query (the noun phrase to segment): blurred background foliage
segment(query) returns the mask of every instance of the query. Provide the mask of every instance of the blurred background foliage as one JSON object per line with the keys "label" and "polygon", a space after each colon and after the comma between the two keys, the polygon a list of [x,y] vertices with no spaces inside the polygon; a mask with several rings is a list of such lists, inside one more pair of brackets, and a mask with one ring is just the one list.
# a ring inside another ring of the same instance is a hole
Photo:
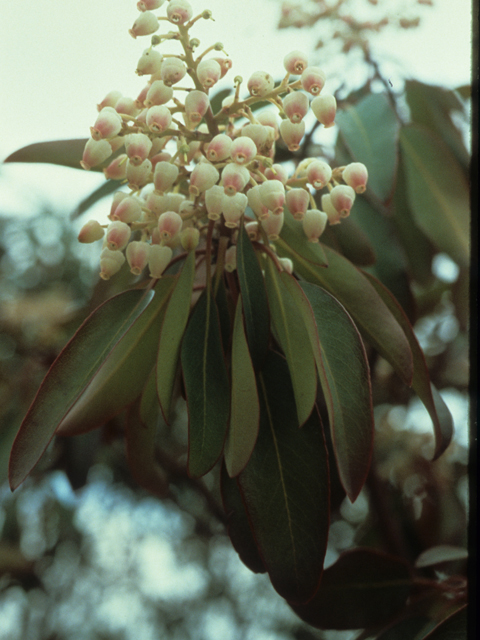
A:
{"label": "blurred background foliage", "polygon": [[[468,503],[469,265],[469,153],[470,88],[451,90],[410,79],[393,88],[371,55],[368,34],[377,28],[335,16],[343,26],[334,33],[344,54],[361,56],[365,82],[342,82],[335,93],[340,107],[331,144],[323,144],[313,121],[301,151],[293,155],[279,147],[279,159],[294,164],[304,157],[322,155],[338,167],[353,159],[366,163],[370,173],[369,190],[355,202],[351,218],[327,231],[322,240],[380,279],[395,294],[415,328],[434,382],[454,416],[456,437],[444,455],[432,464],[433,438],[428,414],[383,359],[370,350],[376,428],[373,466],[365,488],[352,506],[338,484],[332,487],[332,520],[326,564],[334,562],[342,551],[361,545],[398,555],[412,565],[422,553],[440,545],[457,548],[453,561],[439,551],[433,561],[417,569],[431,587],[412,597],[397,623],[406,615],[412,626],[405,636],[387,632],[319,631],[301,622],[273,590],[266,576],[252,574],[239,560],[228,538],[215,469],[202,480],[190,480],[185,473],[186,439],[186,409],[180,402],[174,426],[158,425],[159,461],[170,483],[167,495],[153,497],[137,487],[128,470],[123,442],[125,416],[117,416],[100,430],[72,438],[57,438],[23,486],[12,495],[5,481],[8,455],[15,433],[42,379],[58,353],[90,311],[129,282],[99,282],[90,255],[77,243],[75,228],[67,213],[43,205],[29,217],[18,218],[0,210],[0,532],[0,640],[173,639],[340,640],[352,637],[422,638],[438,621],[465,601],[466,561],[459,550],[467,548]],[[280,27],[311,27],[328,16],[318,3],[320,17],[283,8]]]}

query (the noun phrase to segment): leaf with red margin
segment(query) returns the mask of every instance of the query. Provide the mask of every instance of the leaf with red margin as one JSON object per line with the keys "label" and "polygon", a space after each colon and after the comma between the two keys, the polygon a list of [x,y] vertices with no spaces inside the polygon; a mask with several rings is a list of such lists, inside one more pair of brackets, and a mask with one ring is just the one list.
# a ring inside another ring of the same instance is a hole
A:
{"label": "leaf with red margin", "polygon": [[427,635],[422,640],[464,640],[468,637],[467,630],[468,625],[467,612],[467,606],[464,606],[448,617],[437,626]]}
{"label": "leaf with red margin", "polygon": [[403,608],[409,596],[413,583],[408,566],[403,560],[380,552],[364,548],[356,548],[342,554],[334,564],[324,571],[321,584],[313,599],[305,605],[291,605],[296,614],[303,620],[316,628],[341,630],[352,629],[362,629],[385,624]]}
{"label": "leaf with red margin", "polygon": [[293,390],[286,361],[278,354],[269,352],[264,369],[257,375],[261,409],[260,428],[257,442],[247,466],[238,477],[240,488],[250,524],[261,556],[274,587],[282,597],[294,602],[305,602],[312,598],[320,582],[327,541],[329,521],[329,475],[327,453],[322,426],[316,408],[302,428],[298,429]]}

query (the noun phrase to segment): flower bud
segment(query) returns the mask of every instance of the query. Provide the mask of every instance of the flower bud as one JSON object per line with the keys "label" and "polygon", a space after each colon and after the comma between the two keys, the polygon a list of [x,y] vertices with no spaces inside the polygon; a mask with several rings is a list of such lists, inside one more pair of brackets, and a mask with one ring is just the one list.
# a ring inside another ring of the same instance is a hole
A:
{"label": "flower bud", "polygon": [[324,210],[328,217],[328,221],[330,225],[339,224],[341,220],[340,212],[336,210],[331,201],[330,194],[322,194],[321,200],[322,210]]}
{"label": "flower bud", "polygon": [[261,197],[261,185],[256,185],[248,190],[247,195],[249,205],[255,214],[260,220],[269,217],[269,212],[268,208],[263,203]]}
{"label": "flower bud", "polygon": [[137,38],[138,36],[149,35],[157,31],[159,27],[159,23],[157,17],[150,11],[146,11],[141,13],[135,21],[132,27],[129,31],[130,35],[134,38]]}
{"label": "flower bud", "polygon": [[230,58],[226,58],[214,57],[216,58],[212,58],[217,62],[218,62],[221,68],[221,74],[220,76],[222,79],[231,68],[232,66],[232,61]]}
{"label": "flower bud", "polygon": [[262,71],[258,71],[251,75],[248,81],[247,86],[249,92],[252,96],[256,96],[263,97],[273,90],[274,86],[274,81],[273,77],[269,74]]}
{"label": "flower bud", "polygon": [[307,237],[309,242],[316,243],[324,231],[328,218],[326,213],[317,209],[311,209],[306,212],[302,222],[304,232]]}
{"label": "flower bud", "polygon": [[168,211],[161,214],[158,221],[158,229],[161,242],[168,243],[175,239],[178,234],[179,234],[183,224],[183,221],[181,217],[178,213],[172,211]]}
{"label": "flower bud", "polygon": [[278,258],[279,263],[280,263],[283,268],[283,270],[290,274],[292,274],[293,270],[293,263],[291,259],[284,257],[282,258]]}
{"label": "flower bud", "polygon": [[104,161],[113,154],[112,147],[106,139],[96,140],[90,138],[87,142],[84,150],[82,160],[80,163],[83,169],[88,170]]}
{"label": "flower bud", "polygon": [[163,56],[157,51],[153,49],[149,48],[145,49],[137,64],[136,72],[138,76],[147,75],[151,75],[160,72],[162,64]]}
{"label": "flower bud", "polygon": [[220,175],[217,169],[207,161],[198,163],[191,173],[190,178],[189,193],[195,196],[195,197],[214,186],[219,179]]}
{"label": "flower bud", "polygon": [[99,140],[105,138],[115,137],[121,130],[123,122],[121,117],[113,107],[104,107],[100,112],[95,122],[94,126],[90,128],[91,135],[94,140]]}
{"label": "flower bud", "polygon": [[190,4],[187,0],[170,0],[169,4],[167,8],[167,17],[169,21],[173,23],[182,25],[186,22],[192,18],[193,12],[192,8]]}
{"label": "flower bud", "polygon": [[354,189],[356,193],[365,193],[368,176],[368,172],[366,166],[361,163],[355,162],[347,165],[342,173],[342,177],[346,184]]}
{"label": "flower bud", "polygon": [[230,149],[230,156],[234,162],[240,165],[246,164],[255,158],[257,154],[257,148],[253,140],[246,136],[241,136],[232,141]]}
{"label": "flower bud", "polygon": [[224,267],[226,271],[231,272],[235,271],[237,267],[236,266],[237,261],[236,260],[237,247],[235,245],[231,245],[225,252],[225,265]]}
{"label": "flower bud", "polygon": [[155,187],[155,193],[160,195],[166,192],[171,188],[178,176],[179,172],[178,166],[169,162],[163,161],[159,161],[155,166],[154,174],[153,178]]}
{"label": "flower bud", "polygon": [[150,130],[157,133],[165,131],[170,127],[172,120],[172,116],[170,110],[165,105],[156,105],[149,108],[147,112],[146,123]]}
{"label": "flower bud", "polygon": [[263,205],[267,207],[274,215],[278,215],[283,212],[283,207],[285,199],[285,190],[284,186],[280,181],[274,180],[269,180],[260,184],[260,197]]}
{"label": "flower bud", "polygon": [[217,220],[220,218],[222,210],[222,201],[224,194],[224,188],[218,185],[214,185],[209,189],[205,193],[205,204],[208,214],[208,218],[211,220]]}
{"label": "flower bud", "polygon": [[200,122],[210,106],[210,102],[208,96],[203,91],[193,90],[187,94],[185,101],[185,111],[192,123],[197,124]]}
{"label": "flower bud", "polygon": [[333,206],[340,214],[341,217],[347,217],[350,215],[350,211],[355,199],[355,192],[353,188],[347,185],[337,185],[330,192],[330,199]]}
{"label": "flower bud", "polygon": [[222,185],[223,185],[225,194],[232,196],[239,191],[243,191],[250,179],[250,174],[246,167],[234,163],[230,163],[225,166],[222,171]]}
{"label": "flower bud", "polygon": [[125,143],[125,150],[131,164],[137,166],[141,165],[148,157],[149,154],[152,147],[152,142],[148,136],[142,133],[133,133],[127,135],[124,137]]}
{"label": "flower bud", "polygon": [[159,8],[164,2],[164,0],[140,0],[137,4],[137,9],[142,12],[149,11]]}
{"label": "flower bud", "polygon": [[123,96],[122,95],[116,103],[114,108],[119,114],[128,115],[133,117],[137,116],[140,110],[137,105],[135,100],[129,97]]}
{"label": "flower bud", "polygon": [[303,120],[298,123],[293,123],[289,120],[283,120],[280,125],[280,133],[285,144],[290,151],[297,151],[300,147],[300,143],[305,132],[305,123]]}
{"label": "flower bud", "polygon": [[127,246],[126,253],[126,257],[132,274],[139,276],[147,264],[151,245],[149,243],[141,241],[133,241]]}
{"label": "flower bud", "polygon": [[264,147],[267,141],[268,134],[268,130],[266,126],[259,124],[247,124],[242,128],[241,132],[242,136],[249,137],[255,144],[257,148],[257,152],[260,152]]}
{"label": "flower bud", "polygon": [[265,175],[268,180],[277,180],[281,182],[281,183],[285,185],[288,179],[288,173],[286,168],[280,164],[276,163],[270,167],[265,170]]}
{"label": "flower bud", "polygon": [[146,107],[151,107],[155,105],[163,105],[167,103],[173,96],[173,90],[171,86],[167,86],[162,80],[155,80],[150,86],[147,92],[146,97],[144,103]]}
{"label": "flower bud", "polygon": [[111,215],[111,220],[118,220],[127,223],[138,221],[142,215],[142,210],[140,202],[137,197],[129,196],[122,199]]}
{"label": "flower bud", "polygon": [[302,220],[304,217],[309,203],[310,197],[308,191],[302,188],[294,188],[286,192],[286,205],[296,220]]}
{"label": "flower bud", "polygon": [[155,245],[151,245],[149,253],[148,262],[150,273],[150,277],[157,279],[160,278],[170,262],[172,258],[172,250],[169,246]]}
{"label": "flower bud", "polygon": [[336,113],[336,100],[334,96],[330,94],[324,94],[319,96],[318,96],[312,100],[311,105],[312,110],[317,120],[327,128],[328,128],[334,125]]}
{"label": "flower bud", "polygon": [[222,200],[222,211],[225,221],[225,226],[232,229],[237,227],[240,219],[245,211],[248,201],[247,195],[237,192],[234,196],[229,196],[224,194]]}
{"label": "flower bud", "polygon": [[201,60],[197,67],[197,75],[198,79],[204,88],[208,89],[215,85],[221,76],[221,67],[219,63],[214,59],[210,59],[206,60]]}
{"label": "flower bud", "polygon": [[259,123],[265,126],[273,128],[275,133],[274,139],[277,140],[279,137],[279,127],[278,120],[274,112],[269,110],[265,110],[256,115],[256,118]]}
{"label": "flower bud", "polygon": [[165,84],[165,85],[170,86],[177,83],[185,76],[186,72],[186,67],[182,60],[176,57],[170,57],[164,59],[162,63],[161,72],[161,78]]}
{"label": "flower bud", "polygon": [[288,73],[296,75],[301,75],[308,65],[308,61],[306,55],[299,51],[295,50],[286,55],[283,62],[285,68]]}
{"label": "flower bud", "polygon": [[245,229],[251,241],[258,241],[260,236],[259,231],[259,225],[258,221],[253,221],[245,224]]}
{"label": "flower bud", "polygon": [[283,211],[277,215],[271,215],[267,218],[260,221],[260,223],[267,234],[268,239],[272,241],[278,240],[284,221],[284,215]]}
{"label": "flower bud", "polygon": [[104,230],[97,220],[90,220],[83,226],[78,235],[79,242],[84,243],[91,243],[103,238],[104,234]]}
{"label": "flower bud", "polygon": [[182,247],[187,251],[195,250],[199,243],[200,234],[198,228],[191,226],[182,230],[180,236],[180,240]]}
{"label": "flower bud", "polygon": [[101,102],[97,104],[97,110],[100,112],[103,108],[108,106],[110,107],[114,107],[118,101],[122,96],[121,92],[115,90],[110,92],[109,92]]}
{"label": "flower bud", "polygon": [[303,89],[315,96],[318,96],[325,85],[326,79],[325,73],[318,67],[307,67],[302,73],[300,78]]}
{"label": "flower bud", "polygon": [[113,275],[119,271],[125,261],[125,257],[123,253],[119,251],[112,251],[105,246],[100,255],[100,277],[105,280],[107,280]]}
{"label": "flower bud", "polygon": [[139,190],[150,181],[152,170],[152,165],[151,160],[147,159],[139,165],[132,164],[130,160],[127,160],[126,165],[126,176],[129,188],[135,191]]}
{"label": "flower bud", "polygon": [[126,164],[127,154],[121,154],[112,161],[107,167],[103,169],[104,174],[107,179],[120,180],[125,179],[126,175]]}
{"label": "flower bud", "polygon": [[114,221],[109,224],[106,231],[106,239],[105,241],[106,247],[112,251],[122,250],[127,244],[131,235],[131,229],[126,223],[119,221]]}
{"label": "flower bud", "polygon": [[230,154],[230,150],[232,143],[232,139],[228,135],[224,134],[217,134],[211,141],[208,146],[206,151],[206,155],[207,159],[213,162],[221,161],[227,158]]}
{"label": "flower bud", "polygon": [[289,94],[283,98],[283,110],[292,123],[297,123],[302,121],[309,109],[309,101],[307,95],[298,91],[296,91]]}
{"label": "flower bud", "polygon": [[330,180],[332,176],[332,170],[330,166],[325,162],[321,160],[315,160],[309,164],[306,173],[308,182],[317,190],[324,188]]}

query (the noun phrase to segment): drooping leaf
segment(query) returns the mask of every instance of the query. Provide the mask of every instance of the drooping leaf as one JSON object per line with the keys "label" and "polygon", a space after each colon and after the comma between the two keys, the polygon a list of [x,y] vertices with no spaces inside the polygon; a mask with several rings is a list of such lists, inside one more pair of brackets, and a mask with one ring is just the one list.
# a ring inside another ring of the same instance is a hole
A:
{"label": "drooping leaf", "polygon": [[366,276],[384,301],[402,328],[409,343],[413,357],[414,369],[412,383],[412,387],[422,401],[428,411],[433,423],[435,438],[435,452],[434,459],[438,458],[450,444],[453,434],[453,419],[449,410],[442,398],[431,382],[424,355],[409,321],[400,305],[386,288],[372,276],[366,273]]}
{"label": "drooping leaf", "polygon": [[354,215],[355,221],[352,216],[343,219],[341,224],[335,225],[327,225],[327,227],[322,235],[322,243],[327,245],[343,255],[354,264],[358,266],[364,267],[373,265],[376,261],[376,255],[375,250],[368,236],[356,222],[358,207],[355,205]]}
{"label": "drooping leaf", "polygon": [[309,243],[306,238],[301,222],[295,220],[289,211],[285,208],[284,213],[284,223],[279,240],[275,242],[279,246],[282,255],[289,257],[297,262],[304,263],[312,263],[316,265],[324,267],[328,266],[328,262],[321,243]]}
{"label": "drooping leaf", "polygon": [[121,185],[121,181],[117,180],[109,180],[103,184],[91,193],[89,196],[82,200],[78,206],[71,215],[71,219],[75,219],[85,212],[100,200],[118,190]]}
{"label": "drooping leaf", "polygon": [[238,478],[244,502],[257,545],[274,587],[285,598],[294,602],[304,602],[313,596],[321,578],[329,525],[329,480],[327,455],[321,422],[315,409],[301,430],[297,428],[298,421],[294,405],[293,389],[285,359],[273,352],[269,352],[264,369],[257,375],[261,409],[261,419],[258,439],[249,462]]}
{"label": "drooping leaf", "polygon": [[270,332],[270,317],[263,275],[254,249],[243,224],[241,224],[238,234],[237,251],[237,270],[240,288],[242,295],[245,320],[246,333],[252,360],[256,369],[260,367],[266,355],[268,347]]}
{"label": "drooping leaf", "polygon": [[9,477],[12,490],[19,486],[37,463],[53,436],[60,422],[81,394],[113,348],[142,312],[153,297],[153,293],[135,290],[125,292],[112,298],[96,309],[84,322],[53,363],[23,421],[15,440],[10,457]]}
{"label": "drooping leaf", "polygon": [[[16,151],[7,158],[4,162],[39,163],[46,163],[59,165],[83,170],[80,165],[84,149],[88,139],[75,139],[50,141],[31,144]],[[100,170],[103,164],[93,170]]]}
{"label": "drooping leaf", "polygon": [[438,625],[427,635],[422,640],[466,640],[468,637],[468,629],[467,606],[464,606],[448,617]]}
{"label": "drooping leaf", "polygon": [[188,473],[192,477],[200,477],[209,471],[221,455],[226,435],[230,409],[230,391],[226,367],[223,354],[220,329],[216,305],[209,290],[205,290],[198,300],[188,323],[181,347],[181,361],[187,398],[189,421]]}
{"label": "drooping leaf", "polygon": [[411,125],[402,128],[400,137],[402,161],[405,169],[408,198],[410,209],[418,225],[429,239],[441,250],[449,254],[451,258],[461,266],[469,268],[469,190],[465,176],[456,158],[442,140],[426,129],[416,125]]}
{"label": "drooping leaf", "polygon": [[[332,296],[316,285],[306,282],[300,282],[301,287],[309,303],[310,309],[306,309],[297,295],[297,306],[303,309],[306,322],[310,313],[310,335],[317,363],[317,368],[328,411],[334,451],[341,482],[350,500],[354,501],[365,483],[372,455],[374,428],[369,366],[362,340],[353,322],[344,309]],[[291,290],[298,286],[294,281],[290,283]],[[314,344],[315,336],[318,343],[318,352]]]}
{"label": "drooping leaf", "polygon": [[173,391],[180,351],[180,346],[187,323],[190,310],[195,269],[195,252],[191,250],[176,281],[165,315],[161,329],[156,368],[156,376],[157,391],[164,418],[168,423]]}
{"label": "drooping leaf", "polygon": [[285,355],[291,375],[299,426],[303,424],[311,413],[316,399],[317,383],[315,364],[308,333],[303,319],[294,299],[284,283],[272,260],[269,260],[266,267],[265,280],[272,320],[272,327],[274,335]]}
{"label": "drooping leaf", "polygon": [[403,560],[380,552],[364,548],[357,548],[346,552],[330,567],[324,571],[321,584],[313,599],[305,605],[292,605],[293,609],[302,620],[317,628],[342,630],[351,629],[362,629],[385,624],[405,605],[413,584],[408,567]]}
{"label": "drooping leaf", "polygon": [[171,276],[164,276],[155,286],[155,295],[152,301],[119,341],[75,404],[59,425],[58,433],[71,435],[81,433],[104,424],[107,420],[116,415],[129,405],[140,395],[155,361],[161,324],[174,281]]}
{"label": "drooping leaf", "polygon": [[254,573],[265,573],[266,569],[260,556],[253,534],[251,530],[236,479],[230,478],[224,464],[223,463],[221,471],[220,483],[222,499],[227,519],[227,531],[233,546],[244,564]]}
{"label": "drooping leaf", "polygon": [[324,248],[329,264],[327,269],[318,267],[308,262],[299,262],[293,257],[296,272],[308,281],[322,286],[338,300],[352,317],[361,333],[369,342],[393,367],[403,381],[408,385],[412,383],[413,369],[412,355],[409,344],[402,329],[383,300],[363,273],[342,256],[326,246]]}
{"label": "drooping leaf", "polygon": [[229,430],[225,446],[225,461],[227,471],[230,477],[234,477],[243,470],[249,460],[257,439],[259,426],[260,410],[256,380],[251,358],[248,347],[243,323],[242,304],[241,294],[238,299],[233,331],[232,342],[231,369],[231,410]]}
{"label": "drooping leaf", "polygon": [[361,162],[367,167],[369,175],[368,188],[383,202],[389,201],[393,191],[398,154],[397,145],[399,124],[393,109],[385,93],[372,93],[361,99],[358,103],[338,112],[335,121],[339,128],[340,134],[354,161]]}
{"label": "drooping leaf", "polygon": [[431,620],[425,616],[411,616],[401,620],[398,622],[393,624],[376,636],[376,640],[406,640],[407,638],[411,638],[415,640],[421,640],[429,629],[431,629]]}

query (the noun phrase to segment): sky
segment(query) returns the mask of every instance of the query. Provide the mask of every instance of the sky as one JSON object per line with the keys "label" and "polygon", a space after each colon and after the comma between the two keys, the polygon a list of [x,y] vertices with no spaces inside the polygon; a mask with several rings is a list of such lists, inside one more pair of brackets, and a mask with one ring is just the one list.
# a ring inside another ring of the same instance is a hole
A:
{"label": "sky", "polygon": [[[0,11],[0,85],[1,89],[0,116],[3,125],[0,137],[0,161],[17,149],[34,142],[54,139],[86,137],[96,117],[96,105],[112,88],[135,98],[145,83],[134,72],[138,58],[149,43],[149,37],[134,40],[127,32],[138,14],[134,0],[89,0],[62,2],[50,0],[23,0],[20,10],[18,3],[4,2]],[[233,69],[224,81],[228,85],[238,73],[246,80],[253,71],[262,69],[279,78],[283,72],[282,59],[292,49],[301,49],[310,54],[317,40],[316,32],[294,29],[277,31],[281,0],[245,0],[236,3],[223,0],[194,0],[194,12],[210,8],[216,22],[200,20],[192,33],[200,39],[202,48],[220,40],[233,62]],[[423,22],[422,28],[403,31],[389,30],[374,43],[374,50],[388,76],[400,68],[406,73],[424,81],[453,87],[470,81],[470,31],[471,9],[469,0],[435,0],[435,8],[419,7]],[[72,210],[78,201],[99,185],[101,176],[38,165],[9,165],[0,168],[0,202],[4,212],[28,213],[40,198]],[[312,61],[321,66],[331,61],[323,60],[319,50]],[[381,6],[398,6],[398,0],[378,0]]]}

